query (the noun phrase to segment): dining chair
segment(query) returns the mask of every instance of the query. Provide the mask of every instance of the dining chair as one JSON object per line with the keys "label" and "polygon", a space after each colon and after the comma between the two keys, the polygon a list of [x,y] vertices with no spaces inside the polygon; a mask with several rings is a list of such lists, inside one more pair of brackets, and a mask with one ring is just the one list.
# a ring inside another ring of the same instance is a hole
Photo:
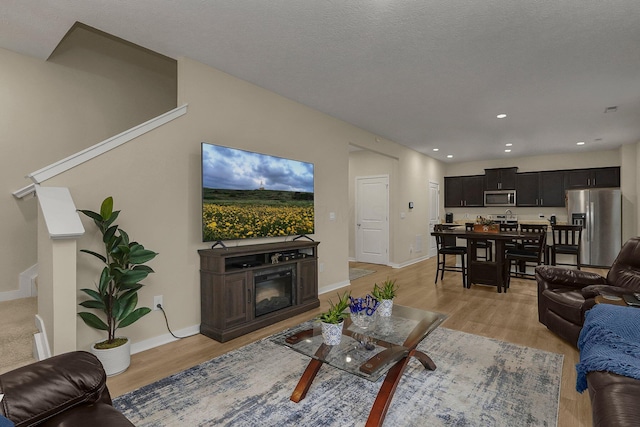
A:
{"label": "dining chair", "polygon": [[[467,273],[465,256],[467,252],[467,247],[457,245],[455,236],[449,236],[435,235],[437,251],[437,268],[435,280],[437,284],[439,275],[442,282],[445,271],[461,272],[462,276],[463,287],[467,289]],[[454,265],[452,266],[446,264],[446,255],[460,256],[461,262],[461,266]],[[434,231],[438,232],[444,229],[441,224],[436,224],[434,227]]]}
{"label": "dining chair", "polygon": [[[581,268],[581,260],[580,256],[581,248],[581,239],[583,227],[580,225],[552,225],[552,239],[553,243],[551,247],[551,265],[565,265],[576,266],[579,271]],[[556,254],[561,254],[572,255],[576,257],[576,264],[564,263],[556,263]]]}
{"label": "dining chair", "polygon": [[[518,231],[518,224],[516,223],[501,223],[499,224],[500,232],[513,232]],[[515,240],[513,241],[509,241],[505,242],[505,250],[512,249],[516,248],[518,246],[516,241]]]}
{"label": "dining chair", "polygon": [[[528,265],[534,267],[542,264],[546,241],[547,225],[533,224],[520,224],[520,231],[524,233],[530,233],[530,235],[519,240],[517,247],[506,250],[505,257],[505,272],[506,278],[504,291],[506,292],[509,286],[511,277],[517,277],[535,280],[534,273],[529,274],[525,271]],[[513,266],[516,267],[514,272]]]}
{"label": "dining chair", "polygon": [[[484,255],[482,256],[476,255],[477,259],[482,259],[486,261],[493,261],[493,242],[486,240],[476,240],[476,249],[484,249]],[[466,231],[474,231],[474,223],[465,223]]]}

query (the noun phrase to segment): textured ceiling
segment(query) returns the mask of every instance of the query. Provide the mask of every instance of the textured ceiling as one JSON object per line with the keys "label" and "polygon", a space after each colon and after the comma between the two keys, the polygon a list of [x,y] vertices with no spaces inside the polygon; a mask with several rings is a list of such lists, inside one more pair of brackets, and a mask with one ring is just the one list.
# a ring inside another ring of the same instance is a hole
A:
{"label": "textured ceiling", "polygon": [[[173,58],[189,57],[441,160],[452,162],[615,148],[640,139],[640,0],[566,0],[559,2],[536,0],[234,0],[221,1],[209,0],[1,0],[0,5],[0,47],[46,59],[73,24],[78,21]],[[603,113],[609,106],[617,106],[617,112]],[[513,144],[511,153],[504,152],[506,142]],[[496,119],[497,113],[507,113],[507,119]]]}

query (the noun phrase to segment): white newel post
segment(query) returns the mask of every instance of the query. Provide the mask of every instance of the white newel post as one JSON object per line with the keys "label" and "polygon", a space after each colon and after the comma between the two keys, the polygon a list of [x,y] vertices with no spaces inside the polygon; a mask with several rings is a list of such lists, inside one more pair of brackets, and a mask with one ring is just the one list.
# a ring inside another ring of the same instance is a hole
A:
{"label": "white newel post", "polygon": [[59,354],[77,349],[77,300],[76,279],[77,239],[84,234],[84,229],[68,189],[60,187],[35,187],[39,205],[38,232],[38,267],[39,271],[38,288],[38,314],[42,319],[46,327],[48,343],[53,356]]}

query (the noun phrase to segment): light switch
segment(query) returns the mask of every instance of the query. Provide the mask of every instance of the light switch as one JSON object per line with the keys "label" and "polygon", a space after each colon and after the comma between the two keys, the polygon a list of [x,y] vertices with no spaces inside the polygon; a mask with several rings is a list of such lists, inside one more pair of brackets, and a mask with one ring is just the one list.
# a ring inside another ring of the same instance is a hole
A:
{"label": "light switch", "polygon": [[336,215],[335,212],[330,212],[329,214],[329,218],[332,222],[333,221],[336,219]]}

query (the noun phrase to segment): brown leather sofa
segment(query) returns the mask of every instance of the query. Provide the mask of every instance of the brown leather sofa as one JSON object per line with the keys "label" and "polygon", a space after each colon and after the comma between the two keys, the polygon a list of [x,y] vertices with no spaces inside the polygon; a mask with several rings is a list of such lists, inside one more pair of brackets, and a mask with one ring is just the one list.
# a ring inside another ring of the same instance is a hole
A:
{"label": "brown leather sofa", "polygon": [[600,294],[611,295],[621,295],[640,291],[640,237],[635,237],[630,239],[625,243],[611,267],[606,278],[594,273],[578,270],[547,266],[540,266],[536,268],[535,273],[538,286],[538,309],[539,321],[559,336],[577,346],[578,338],[583,325],[585,312],[593,307],[595,297]]}
{"label": "brown leather sofa", "polygon": [[95,356],[88,352],[76,351],[52,357],[0,375],[0,393],[5,395],[0,404],[0,411],[2,415],[12,421],[16,427],[36,426],[51,427],[75,427],[80,426],[105,427],[134,426],[118,410],[113,407],[110,395],[106,385],[106,375],[101,364]]}
{"label": "brown leather sofa", "polygon": [[609,372],[598,371],[594,371],[587,374],[587,381],[592,408],[592,415],[593,427],[636,427],[640,425],[640,413],[637,409],[638,403],[638,396],[640,396],[640,380],[624,376]]}

